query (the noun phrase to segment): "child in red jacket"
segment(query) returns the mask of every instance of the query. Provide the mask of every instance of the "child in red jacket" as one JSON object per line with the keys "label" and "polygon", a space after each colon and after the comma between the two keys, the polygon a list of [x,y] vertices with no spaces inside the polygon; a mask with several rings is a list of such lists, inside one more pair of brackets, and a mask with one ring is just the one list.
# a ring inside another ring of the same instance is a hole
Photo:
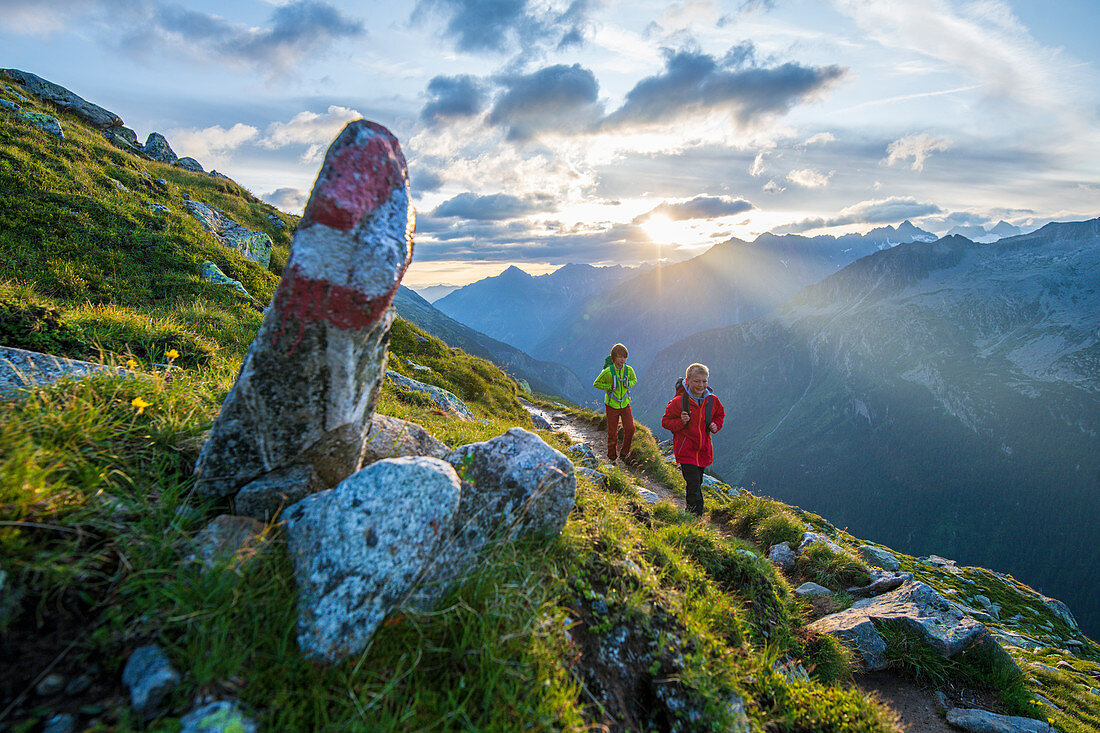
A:
{"label": "child in red jacket", "polygon": [[713,451],[711,434],[720,431],[724,421],[724,408],[720,400],[708,386],[709,370],[704,364],[694,363],[687,368],[684,379],[676,381],[676,395],[667,405],[661,423],[663,427],[673,432],[673,445],[675,458],[680,465],[686,484],[687,510],[700,517],[704,510],[701,487],[704,468],[713,462]]}

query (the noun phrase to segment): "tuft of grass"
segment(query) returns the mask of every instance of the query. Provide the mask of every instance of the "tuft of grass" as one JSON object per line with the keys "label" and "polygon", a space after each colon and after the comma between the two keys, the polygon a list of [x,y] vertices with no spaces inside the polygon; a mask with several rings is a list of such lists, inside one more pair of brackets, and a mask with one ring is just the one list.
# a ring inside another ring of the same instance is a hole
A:
{"label": "tuft of grass", "polygon": [[807,579],[834,590],[843,590],[847,588],[867,585],[870,581],[869,569],[865,562],[847,553],[838,553],[822,543],[817,543],[809,547],[799,555],[796,564],[796,572]]}
{"label": "tuft of grass", "polygon": [[797,547],[806,528],[801,521],[785,511],[781,511],[766,517],[756,524],[752,531],[753,537],[766,548],[782,542],[787,542],[793,547]]}

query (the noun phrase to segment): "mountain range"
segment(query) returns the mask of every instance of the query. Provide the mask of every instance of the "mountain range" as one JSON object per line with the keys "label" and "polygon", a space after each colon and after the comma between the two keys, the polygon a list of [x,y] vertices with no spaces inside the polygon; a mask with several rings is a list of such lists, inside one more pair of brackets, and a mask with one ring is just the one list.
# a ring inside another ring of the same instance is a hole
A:
{"label": "mountain range", "polygon": [[1085,629],[1100,630],[1100,611],[1091,588],[1100,499],[1100,224],[1099,220],[1048,225],[1030,234],[981,245],[955,235],[932,243],[911,243],[868,256],[803,291],[777,311],[752,321],[692,335],[657,354],[646,381],[634,390],[636,415],[653,425],[688,360],[711,365],[710,384],[724,401],[729,419],[715,441],[717,474],[828,515],[865,536],[919,553],[934,547],[976,564],[994,559],[1020,578],[1068,601]]}
{"label": "mountain range", "polygon": [[762,234],[751,243],[733,238],[688,261],[661,265],[595,295],[569,318],[562,320],[529,351],[534,357],[567,365],[583,379],[600,366],[611,345],[621,341],[629,347],[633,367],[642,377],[655,353],[685,336],[710,328],[726,326],[760,316],[785,302],[804,286],[817,281],[858,258],[905,241],[924,241],[936,238],[906,221],[898,227],[887,226],[859,235],[805,237],[797,235]]}
{"label": "mountain range", "polygon": [[437,309],[479,331],[530,353],[535,345],[549,334],[557,324],[572,317],[598,292],[612,287],[636,274],[636,270],[619,266],[599,267],[583,264],[568,264],[549,274],[533,276],[512,265],[499,275],[483,279],[452,292],[434,303]]}

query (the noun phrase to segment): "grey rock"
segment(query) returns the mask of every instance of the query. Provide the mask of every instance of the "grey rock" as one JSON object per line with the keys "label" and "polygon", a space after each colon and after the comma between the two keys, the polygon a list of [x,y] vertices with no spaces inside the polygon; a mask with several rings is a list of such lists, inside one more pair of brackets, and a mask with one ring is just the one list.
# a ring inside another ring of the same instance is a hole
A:
{"label": "grey rock", "polygon": [[210,261],[204,261],[200,267],[199,273],[199,277],[213,284],[232,288],[246,297],[252,298],[240,281],[230,278],[222,272],[216,264]]}
{"label": "grey rock", "polygon": [[107,179],[112,183],[117,190],[123,192],[128,192],[131,190],[120,181],[119,180],[112,178]]}
{"label": "grey rock", "polygon": [[566,452],[569,456],[574,457],[579,460],[581,466],[587,468],[596,469],[599,465],[599,461],[590,445],[586,443],[579,443],[569,447]]}
{"label": "grey rock", "polygon": [[57,694],[65,688],[67,681],[63,675],[56,673],[51,673],[42,679],[35,687],[35,693],[42,697],[49,697]]}
{"label": "grey rock", "polygon": [[827,595],[834,595],[833,591],[818,584],[811,582],[805,582],[793,591],[797,594],[806,597],[811,597]]}
{"label": "grey rock", "polygon": [[44,723],[42,729],[42,733],[72,733],[76,730],[77,720],[73,715],[66,713],[60,713],[50,716]]}
{"label": "grey rock", "polygon": [[309,464],[300,464],[275,470],[250,482],[240,489],[234,498],[233,505],[236,513],[262,521],[268,521],[274,518],[283,510],[310,495],[328,488]]}
{"label": "grey rock", "polygon": [[65,687],[65,694],[70,697],[79,695],[84,693],[91,687],[93,680],[89,674],[80,674],[72,679]]}
{"label": "grey rock", "polygon": [[953,574],[957,574],[961,572],[957,565],[956,561],[948,559],[935,555],[931,555],[926,558],[922,558],[922,561],[929,565],[942,569]]}
{"label": "grey rock", "polygon": [[451,451],[447,446],[418,424],[389,416],[376,414],[373,418],[365,443],[362,464],[366,465],[382,459],[406,456],[430,456],[443,459]]}
{"label": "grey rock", "polygon": [[286,223],[279,216],[275,214],[270,213],[266,215],[268,219],[277,229],[283,229],[286,227]]}
{"label": "grey rock", "polygon": [[552,430],[553,428],[550,422],[540,414],[536,413],[530,415],[532,423],[537,429],[548,430]]}
{"label": "grey rock", "polygon": [[198,161],[192,157],[186,156],[177,159],[172,165],[194,172],[205,173],[204,169]]}
{"label": "grey rock", "polygon": [[143,719],[147,720],[155,716],[160,710],[161,705],[165,698],[177,688],[180,682],[179,673],[173,668],[167,655],[155,643],[138,648],[133,652],[125,665],[122,676],[123,684],[129,689],[132,709]]}
{"label": "grey rock", "polygon": [[874,578],[873,582],[865,586],[852,588],[848,588],[846,592],[856,598],[863,598],[880,595],[897,589],[907,582],[913,580],[913,573],[898,573],[890,572],[880,574]]}
{"label": "grey rock", "polygon": [[99,129],[121,126],[123,122],[119,116],[103,108],[89,102],[61,86],[48,81],[34,74],[14,69],[0,69],[1,72],[20,85],[28,92],[58,107],[71,112]]}
{"label": "grey rock", "polygon": [[153,180],[154,185],[163,190],[168,190],[168,183],[166,179],[162,178],[158,178]]}
{"label": "grey rock", "polygon": [[804,532],[796,552],[801,555],[806,549],[815,544],[823,544],[835,552],[840,553],[845,553],[845,550],[832,540],[825,536],[814,532]]}
{"label": "grey rock", "polygon": [[154,132],[149,134],[145,143],[142,148],[142,152],[154,160],[164,163],[171,164],[175,163],[178,159],[178,157],[171,148],[164,136],[157,132]]}
{"label": "grey rock", "polygon": [[145,206],[152,212],[157,213],[168,214],[171,210],[167,207],[161,204],[153,202],[145,202]]}
{"label": "grey rock", "polygon": [[412,248],[408,176],[397,140],[383,127],[361,119],[348,125],[329,149],[297,231],[283,277],[196,464],[196,492],[201,496],[229,496],[256,478],[274,470],[300,464],[310,464],[327,486],[333,486],[359,469],[382,381],[392,314],[391,302],[411,257]]}
{"label": "grey rock", "polygon": [[718,479],[708,474],[703,474],[702,481],[702,486],[707,487],[716,487],[725,484],[722,482]]}
{"label": "grey rock", "polygon": [[794,568],[796,561],[796,556],[788,542],[782,542],[772,546],[769,550],[768,555],[768,560],[785,571],[789,571]]}
{"label": "grey rock", "polygon": [[537,435],[521,428],[512,428],[502,435],[485,442],[463,445],[445,457],[462,479],[462,498],[453,523],[448,526],[444,544],[415,596],[415,604],[429,607],[475,564],[481,551],[493,542],[560,532],[574,503],[576,483],[573,465],[564,455],[547,444]]}
{"label": "grey rock", "polygon": [[266,541],[264,524],[258,520],[243,516],[220,515],[208,524],[193,540],[194,552],[187,559],[201,562],[207,570],[220,565],[231,567],[239,567],[257,556],[264,548]]}
{"label": "grey rock", "polygon": [[25,389],[40,385],[47,385],[62,379],[79,379],[95,373],[110,372],[118,372],[114,368],[89,362],[62,358],[47,354],[8,347],[0,347],[0,396],[10,397]]}
{"label": "grey rock", "polygon": [[5,92],[14,97],[18,100],[25,103],[30,101],[29,99],[17,92],[14,88],[9,85],[3,85]]}
{"label": "grey rock", "polygon": [[19,105],[8,100],[0,98],[0,107],[14,114],[21,115],[24,109]]}
{"label": "grey rock", "polygon": [[1043,721],[1021,717],[1000,715],[981,710],[972,709],[954,708],[947,712],[947,722],[971,733],[1056,733],[1056,728]]}
{"label": "grey rock", "polygon": [[398,387],[402,389],[418,392],[425,394],[440,408],[462,419],[473,420],[474,416],[464,402],[452,393],[444,389],[430,385],[411,379],[391,370],[386,370],[385,377]]}
{"label": "grey rock", "polygon": [[258,725],[248,717],[237,702],[228,700],[223,700],[206,704],[195,708],[180,719],[181,727],[181,733],[257,733],[259,729]]}
{"label": "grey rock", "polygon": [[652,491],[644,488],[639,488],[637,492],[640,498],[651,504],[661,501],[659,495]]}
{"label": "grey rock", "polygon": [[877,636],[871,621],[881,624],[897,624],[916,632],[932,650],[944,657],[951,657],[977,642],[995,644],[984,625],[959,613],[935,590],[921,582],[909,582],[893,592],[874,598],[858,601],[848,609],[825,617],[811,624],[810,628],[820,632],[832,633],[843,641],[855,642],[858,634],[860,644],[855,644],[868,670],[884,669],[886,662],[878,648],[885,649],[880,637],[878,644],[866,640]]}
{"label": "grey rock", "polygon": [[219,210],[194,200],[184,200],[184,208],[214,237],[215,241],[225,247],[236,251],[265,268],[269,267],[273,242],[265,232],[251,230],[239,224]]}
{"label": "grey rock", "polygon": [[432,457],[408,457],[378,461],[342,481],[336,488],[308,497],[287,510],[287,540],[299,588],[298,643],[304,655],[331,663],[363,649],[384,617],[405,599],[447,540],[459,507],[461,491],[458,477],[450,464]]}
{"label": "grey rock", "polygon": [[410,359],[406,358],[405,361],[414,371],[424,371],[429,372],[434,371],[429,367],[418,364]]}
{"label": "grey rock", "polygon": [[883,549],[873,545],[865,544],[857,548],[860,557],[870,565],[890,571],[895,571],[900,568],[900,564],[893,554]]}
{"label": "grey rock", "polygon": [[103,132],[121,137],[120,138],[131,146],[140,148],[135,131],[122,125],[108,128]]}
{"label": "grey rock", "polygon": [[584,476],[590,480],[597,488],[606,489],[608,485],[608,479],[607,475],[594,469],[581,466],[575,467],[576,476]]}
{"label": "grey rock", "polygon": [[1072,613],[1067,605],[1059,600],[1041,595],[1041,600],[1048,609],[1073,629],[1077,629],[1078,625]]}
{"label": "grey rock", "polygon": [[64,139],[64,132],[59,120],[52,116],[40,113],[23,110],[20,115],[34,126],[50,135]]}

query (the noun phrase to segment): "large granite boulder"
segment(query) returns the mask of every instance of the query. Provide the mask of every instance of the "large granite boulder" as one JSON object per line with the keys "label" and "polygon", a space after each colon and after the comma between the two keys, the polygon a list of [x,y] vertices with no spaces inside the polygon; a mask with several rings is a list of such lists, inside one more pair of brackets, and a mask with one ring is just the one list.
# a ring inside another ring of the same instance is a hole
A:
{"label": "large granite boulder", "polygon": [[876,624],[892,624],[914,631],[930,648],[943,657],[950,658],[976,643],[995,643],[983,624],[961,613],[936,591],[922,582],[908,582],[893,592],[873,598],[858,601],[846,610],[822,618],[810,625],[811,630],[832,634],[854,648],[861,658],[867,671],[887,668],[886,644],[875,628]]}
{"label": "large granite boulder", "polygon": [[449,448],[420,425],[394,417],[375,414],[367,436],[363,456],[363,466],[382,459],[409,456],[430,456],[443,459],[450,452]]}
{"label": "large granite boulder", "polygon": [[396,386],[402,389],[423,393],[428,396],[437,407],[465,420],[474,420],[474,415],[463,401],[455,395],[447,390],[406,377],[393,370],[387,370],[385,376]]}
{"label": "large granite boulder", "polygon": [[12,396],[22,390],[39,385],[47,385],[62,379],[76,379],[102,372],[117,372],[114,368],[105,365],[59,357],[49,354],[8,347],[0,346],[0,396]]}
{"label": "large granite boulder", "polygon": [[329,149],[301,221],[280,285],[196,463],[196,491],[203,496],[230,496],[258,477],[296,465],[310,465],[326,486],[334,486],[360,468],[366,440],[382,380],[393,310],[389,307],[412,255],[413,220],[405,161],[396,138],[380,125],[361,120],[350,123]]}
{"label": "large granite boulder", "polygon": [[159,133],[155,132],[149,134],[145,143],[141,149],[145,155],[154,160],[164,163],[173,164],[178,160],[178,156],[173,151],[165,137]]}
{"label": "large granite boulder", "polygon": [[116,114],[89,102],[61,86],[48,81],[31,73],[9,68],[0,70],[5,75],[39,98],[74,114],[100,130],[123,125],[122,119]]}
{"label": "large granite boulder", "polygon": [[482,550],[495,541],[506,541],[522,537],[560,532],[574,504],[576,481],[572,464],[564,455],[547,444],[538,435],[520,428],[512,428],[502,435],[485,442],[463,445],[445,458],[455,468],[462,480],[462,497],[454,522],[450,527],[439,554],[412,599],[417,605],[430,606],[473,566]]}
{"label": "large granite boulder", "polygon": [[298,639],[301,650],[307,656],[331,663],[363,649],[385,616],[405,599],[424,571],[451,538],[461,493],[458,475],[449,463],[432,457],[406,457],[378,461],[349,477],[335,488],[305,498],[287,510],[287,540],[300,593],[299,600]]}
{"label": "large granite boulder", "polygon": [[180,157],[172,164],[178,167],[195,172],[204,173],[205,171],[200,163],[192,157]]}
{"label": "large granite boulder", "polygon": [[264,232],[251,230],[241,225],[217,209],[193,200],[184,200],[184,207],[205,229],[213,235],[216,241],[224,247],[238,251],[244,256],[265,268],[269,265],[273,244],[271,238]]}

